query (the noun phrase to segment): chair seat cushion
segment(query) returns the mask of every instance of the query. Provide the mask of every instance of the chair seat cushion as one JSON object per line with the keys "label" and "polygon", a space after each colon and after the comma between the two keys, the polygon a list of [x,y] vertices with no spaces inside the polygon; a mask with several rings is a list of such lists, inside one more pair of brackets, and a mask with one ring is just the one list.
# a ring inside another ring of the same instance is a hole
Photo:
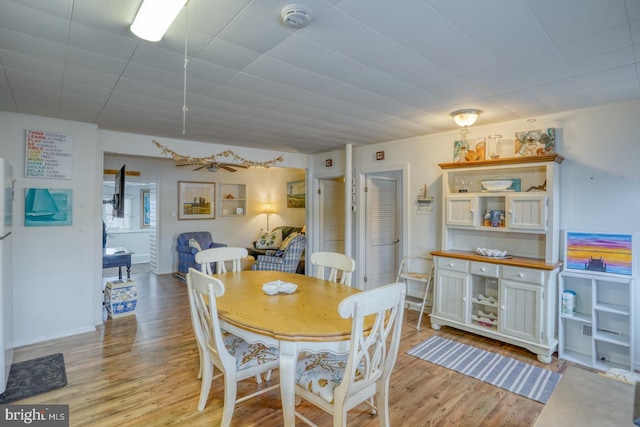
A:
{"label": "chair seat cushion", "polygon": [[258,365],[277,360],[279,356],[279,350],[274,347],[268,347],[263,344],[251,344],[239,337],[224,330],[222,333],[225,346],[231,355],[235,357],[237,370],[244,370]]}
{"label": "chair seat cushion", "polygon": [[342,381],[348,358],[348,354],[337,355],[332,353],[323,352],[321,353],[308,353],[298,359],[296,370],[296,384],[332,404],[334,400],[334,390]]}

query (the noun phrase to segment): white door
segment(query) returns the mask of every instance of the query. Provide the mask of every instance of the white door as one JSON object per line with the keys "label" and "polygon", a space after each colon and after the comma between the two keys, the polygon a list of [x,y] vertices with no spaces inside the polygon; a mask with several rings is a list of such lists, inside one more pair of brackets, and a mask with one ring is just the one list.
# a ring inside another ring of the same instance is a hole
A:
{"label": "white door", "polygon": [[319,236],[319,251],[324,251],[341,253],[345,253],[344,235],[345,227],[345,215],[344,211],[345,193],[345,187],[344,178],[319,179],[319,209],[320,213]]}
{"label": "white door", "polygon": [[374,174],[366,176],[365,201],[366,212],[365,217],[365,259],[364,286],[366,290],[395,282],[398,267],[399,249],[401,230],[402,207],[401,186],[400,172],[389,174]]}

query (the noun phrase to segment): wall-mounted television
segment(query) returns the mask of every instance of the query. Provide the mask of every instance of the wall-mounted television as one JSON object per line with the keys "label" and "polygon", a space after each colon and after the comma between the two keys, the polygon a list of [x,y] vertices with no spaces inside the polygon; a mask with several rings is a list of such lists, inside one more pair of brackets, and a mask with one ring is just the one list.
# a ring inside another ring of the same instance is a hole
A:
{"label": "wall-mounted television", "polygon": [[123,165],[119,171],[115,176],[115,182],[114,193],[112,201],[113,209],[113,216],[119,218],[124,218],[125,200],[125,165]]}

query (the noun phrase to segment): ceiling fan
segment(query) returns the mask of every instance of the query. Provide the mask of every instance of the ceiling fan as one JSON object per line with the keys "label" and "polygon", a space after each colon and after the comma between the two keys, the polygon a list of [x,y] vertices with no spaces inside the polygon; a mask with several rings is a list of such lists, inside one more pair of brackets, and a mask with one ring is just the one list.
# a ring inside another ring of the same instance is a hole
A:
{"label": "ceiling fan", "polygon": [[[251,167],[260,167],[269,168],[284,160],[282,156],[263,162],[254,161],[246,159],[229,150],[206,157],[193,157],[179,154],[164,146],[156,141],[152,141],[156,146],[161,149],[163,154],[171,156],[176,162],[176,166],[196,166],[195,171],[205,168],[211,172],[216,172],[221,169],[231,172],[236,172],[238,168],[247,169]],[[218,161],[218,157],[231,157],[234,162],[222,162]]]}
{"label": "ceiling fan", "polygon": [[176,166],[198,166],[192,170],[196,171],[200,170],[204,168],[210,172],[214,173],[221,169],[231,172],[236,172],[237,168],[248,169],[250,166],[243,163],[223,163],[215,161],[211,161],[206,159],[193,159],[194,161],[176,164]]}

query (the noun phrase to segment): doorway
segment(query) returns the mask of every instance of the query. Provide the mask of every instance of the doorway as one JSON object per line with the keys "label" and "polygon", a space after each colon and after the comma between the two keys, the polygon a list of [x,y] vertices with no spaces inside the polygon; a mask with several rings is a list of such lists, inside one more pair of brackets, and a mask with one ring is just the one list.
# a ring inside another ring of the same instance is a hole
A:
{"label": "doorway", "polygon": [[[106,234],[105,246],[109,248],[124,247],[133,253],[131,261],[133,265],[146,264],[151,271],[155,270],[155,257],[153,253],[153,242],[155,242],[156,222],[156,209],[157,183],[153,181],[142,181],[131,180],[128,176],[125,182],[124,207],[124,218],[113,217],[111,204],[102,202],[102,217]],[[114,180],[103,180],[102,195],[103,200],[109,200],[114,193]]]}
{"label": "doorway", "polygon": [[345,217],[344,213],[345,193],[345,188],[344,177],[337,177],[335,178],[327,178],[319,180],[319,234],[319,244],[318,245],[319,251],[345,253]]}

